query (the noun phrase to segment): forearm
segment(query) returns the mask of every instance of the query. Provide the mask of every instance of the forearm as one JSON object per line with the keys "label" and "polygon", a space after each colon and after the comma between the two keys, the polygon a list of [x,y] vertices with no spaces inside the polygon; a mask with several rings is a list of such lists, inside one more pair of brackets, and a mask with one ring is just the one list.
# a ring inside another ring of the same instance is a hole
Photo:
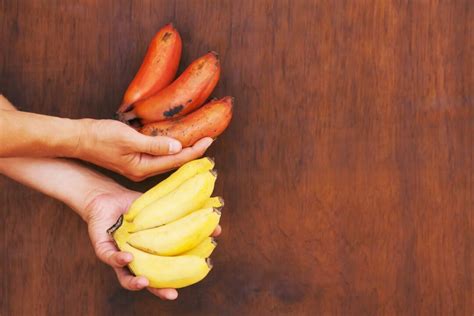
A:
{"label": "forearm", "polygon": [[0,157],[17,157],[21,156],[48,157],[73,157],[79,143],[83,122],[82,120],[74,120],[18,111],[15,111],[13,106],[0,94],[0,144]]}
{"label": "forearm", "polygon": [[102,193],[107,193],[125,190],[116,183],[100,174],[84,167],[75,162],[64,159],[32,158],[2,158],[0,161],[0,173],[5,175],[23,184],[65,203],[73,209],[85,220],[87,220],[87,206],[94,198]]}

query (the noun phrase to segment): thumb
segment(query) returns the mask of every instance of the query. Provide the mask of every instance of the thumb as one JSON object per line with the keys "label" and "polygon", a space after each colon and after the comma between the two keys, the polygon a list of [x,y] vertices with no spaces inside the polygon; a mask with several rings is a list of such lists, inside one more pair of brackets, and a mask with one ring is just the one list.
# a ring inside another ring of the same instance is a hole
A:
{"label": "thumb", "polygon": [[137,152],[144,153],[152,155],[162,155],[173,154],[177,153],[181,151],[182,147],[181,143],[177,140],[169,137],[161,136],[148,136],[141,134],[137,132],[137,135],[134,139],[134,148]]}

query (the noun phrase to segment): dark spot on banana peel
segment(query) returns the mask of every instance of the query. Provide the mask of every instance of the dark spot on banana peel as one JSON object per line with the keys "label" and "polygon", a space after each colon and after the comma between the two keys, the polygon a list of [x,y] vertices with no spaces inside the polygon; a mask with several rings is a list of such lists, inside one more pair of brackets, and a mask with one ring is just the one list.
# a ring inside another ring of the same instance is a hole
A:
{"label": "dark spot on banana peel", "polygon": [[153,129],[150,135],[153,136],[158,136],[158,131],[155,129]]}
{"label": "dark spot on banana peel", "polygon": [[163,37],[162,40],[162,41],[166,42],[172,35],[172,33],[168,32],[166,32]]}
{"label": "dark spot on banana peel", "polygon": [[168,118],[172,117],[182,111],[184,107],[184,105],[178,105],[164,112],[163,113],[164,116]]}

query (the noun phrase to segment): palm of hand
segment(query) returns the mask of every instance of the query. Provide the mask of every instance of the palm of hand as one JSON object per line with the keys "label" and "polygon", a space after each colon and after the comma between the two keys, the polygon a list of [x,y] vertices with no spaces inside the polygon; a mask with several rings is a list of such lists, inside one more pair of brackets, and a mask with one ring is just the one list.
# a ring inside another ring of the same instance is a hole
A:
{"label": "palm of hand", "polygon": [[[122,214],[126,212],[133,201],[140,196],[140,193],[128,190],[112,194],[108,193],[97,196],[89,205],[88,229],[90,238],[97,256],[104,262],[113,268],[122,287],[131,290],[140,290],[144,288],[149,284],[147,278],[133,276],[125,266],[134,259],[130,253],[122,252],[118,250],[112,237],[107,233],[107,229],[111,227],[115,223]],[[161,289],[147,288],[151,293],[163,299],[175,299],[178,292],[174,289]]]}
{"label": "palm of hand", "polygon": [[124,213],[125,213],[131,204],[140,194],[137,192],[130,191],[128,192],[123,192],[120,194],[103,194],[98,196],[90,203],[89,207],[88,229],[90,238],[98,257],[104,260],[106,256],[112,255],[111,251],[117,251],[113,238],[107,233],[107,229],[117,222],[118,218]]}
{"label": "palm of hand", "polygon": [[140,181],[151,176],[172,170],[187,162],[202,156],[206,150],[212,143],[212,139],[208,137],[203,138],[190,147],[182,149],[180,143],[172,138],[161,136],[152,137],[144,135],[135,130],[131,127],[117,121],[109,120],[87,120],[83,139],[87,139],[78,150],[75,156],[119,173],[135,181]]}

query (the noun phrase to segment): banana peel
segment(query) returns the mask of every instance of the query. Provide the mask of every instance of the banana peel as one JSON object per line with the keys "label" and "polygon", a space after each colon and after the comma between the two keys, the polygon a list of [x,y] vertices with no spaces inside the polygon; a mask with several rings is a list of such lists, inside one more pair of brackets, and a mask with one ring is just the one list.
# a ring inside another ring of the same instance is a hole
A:
{"label": "banana peel", "polygon": [[131,222],[139,212],[141,210],[145,207],[176,189],[180,185],[197,174],[211,170],[214,168],[215,164],[214,160],[208,156],[203,158],[191,161],[183,165],[166,179],[158,184],[154,187],[146,192],[133,202],[126,214],[124,216],[126,220]]}

